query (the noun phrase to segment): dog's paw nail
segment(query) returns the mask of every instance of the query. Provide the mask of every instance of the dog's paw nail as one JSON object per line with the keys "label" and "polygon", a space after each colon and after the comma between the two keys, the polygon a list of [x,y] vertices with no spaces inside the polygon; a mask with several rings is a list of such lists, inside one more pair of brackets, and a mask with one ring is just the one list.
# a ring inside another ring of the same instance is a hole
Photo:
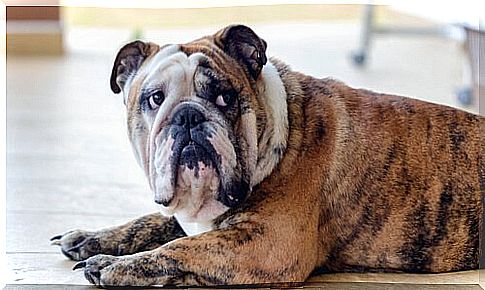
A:
{"label": "dog's paw nail", "polygon": [[57,235],[53,237],[49,240],[51,241],[60,240],[61,239],[63,235]]}
{"label": "dog's paw nail", "polygon": [[82,261],[77,263],[73,266],[72,270],[74,270],[86,267],[86,261]]}

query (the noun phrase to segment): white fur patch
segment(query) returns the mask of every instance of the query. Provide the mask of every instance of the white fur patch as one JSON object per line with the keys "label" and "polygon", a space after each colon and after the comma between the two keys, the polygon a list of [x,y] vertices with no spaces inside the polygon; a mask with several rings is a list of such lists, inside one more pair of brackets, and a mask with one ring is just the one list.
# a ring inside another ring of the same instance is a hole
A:
{"label": "white fur patch", "polygon": [[177,190],[172,195],[174,199],[168,207],[160,206],[161,213],[165,216],[170,216],[174,215],[178,221],[182,221],[188,223],[203,223],[211,221],[216,217],[225,212],[228,208],[224,206],[215,200],[219,183],[219,178],[215,168],[208,166],[201,162],[198,163],[198,174],[195,173],[195,168],[190,169],[185,165],[179,165],[177,177]]}
{"label": "white fur patch", "polygon": [[[174,139],[168,136],[167,140],[160,142],[157,139],[157,146],[158,152],[153,153],[154,158],[153,163],[154,166],[151,168],[149,181],[155,196],[155,200],[170,200],[174,196],[175,192],[175,188],[171,183],[172,175],[170,163],[169,161],[172,154],[172,147],[174,143]],[[171,216],[176,205],[174,204],[169,207],[164,209],[164,215]]]}
{"label": "white fur patch", "polygon": [[150,61],[138,71],[135,73],[130,75],[125,83],[123,90],[124,94],[124,100],[126,105],[129,94],[129,89],[131,86],[132,82],[137,76],[142,75],[148,75],[153,71],[155,66],[159,65],[164,59],[171,55],[176,53],[180,51],[179,45],[168,45],[156,53]]}
{"label": "white fur patch", "polygon": [[285,88],[283,83],[276,68],[273,64],[269,63],[263,67],[260,81],[258,86],[259,92],[258,98],[265,103],[265,107],[267,115],[267,123],[258,147],[259,154],[256,169],[252,179],[252,186],[258,184],[271,173],[280,160],[281,156],[275,152],[281,150],[286,150],[288,134],[288,121],[287,96]]}
{"label": "white fur patch", "polygon": [[[198,235],[199,234],[213,230],[212,229],[212,222],[200,223],[183,222],[179,217],[177,220],[179,224],[187,235],[190,236]],[[177,219],[177,214],[176,217]]]}

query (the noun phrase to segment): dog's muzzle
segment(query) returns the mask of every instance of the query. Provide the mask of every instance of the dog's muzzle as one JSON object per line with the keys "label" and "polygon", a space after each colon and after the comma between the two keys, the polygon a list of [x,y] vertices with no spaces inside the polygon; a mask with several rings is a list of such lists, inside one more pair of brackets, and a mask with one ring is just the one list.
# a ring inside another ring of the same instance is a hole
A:
{"label": "dog's muzzle", "polygon": [[185,165],[190,169],[196,168],[196,176],[198,172],[198,163],[201,162],[207,166],[214,166],[214,165],[206,149],[201,145],[208,143],[205,141],[206,137],[202,128],[198,128],[202,123],[206,122],[206,119],[200,111],[193,107],[187,106],[178,111],[174,116],[172,124],[179,127],[180,134],[187,135],[182,137],[189,142],[186,144],[182,143],[182,152],[181,150],[178,165]]}
{"label": "dog's muzzle", "polygon": [[[221,158],[208,140],[211,130],[211,124],[197,106],[187,103],[179,107],[170,120],[168,136],[173,142],[167,156],[161,158],[168,161],[168,169],[172,178],[170,181],[172,188],[177,188],[186,191],[192,191],[199,188],[208,186],[205,182],[206,178],[213,179],[219,174],[218,167]],[[171,206],[175,206],[176,192],[171,195],[167,195],[159,194],[155,196],[155,202],[166,207]]]}
{"label": "dog's muzzle", "polygon": [[241,203],[247,195],[249,190],[249,185],[242,177],[230,132],[219,121],[210,119],[207,110],[199,104],[187,102],[176,107],[163,133],[160,135],[154,160],[157,174],[155,178],[155,202],[163,206],[163,210],[168,214],[177,212],[183,208],[199,208],[208,203],[218,202],[227,207],[234,207]]}
{"label": "dog's muzzle", "polygon": [[172,125],[174,128],[176,136],[175,140],[181,140],[178,142],[178,148],[174,148],[178,156],[174,156],[174,163],[176,162],[178,166],[185,166],[191,170],[195,169],[195,175],[198,177],[199,164],[201,163],[206,166],[215,166],[213,158],[216,158],[214,150],[207,140],[208,134],[203,127],[203,123],[207,121],[203,114],[198,109],[193,107],[194,106],[186,105],[175,113],[172,119]]}

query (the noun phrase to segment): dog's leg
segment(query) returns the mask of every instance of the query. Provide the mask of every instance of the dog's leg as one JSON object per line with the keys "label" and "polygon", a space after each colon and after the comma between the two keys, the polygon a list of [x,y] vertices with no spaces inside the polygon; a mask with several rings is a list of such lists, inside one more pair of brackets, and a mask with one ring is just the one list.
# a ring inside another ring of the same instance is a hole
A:
{"label": "dog's leg", "polygon": [[152,250],[174,239],[185,236],[185,234],[182,229],[174,218],[167,218],[157,213],[141,217],[123,225],[96,231],[73,230],[62,235],[55,236],[51,239],[53,244],[61,246],[61,251],[69,258],[73,260],[83,260],[88,258],[97,254],[107,254],[117,256],[131,254],[142,251]]}
{"label": "dog's leg", "polygon": [[303,235],[285,235],[283,231],[276,228],[252,224],[248,226],[243,225],[204,233],[200,235],[179,239],[154,250],[121,257],[105,255],[98,255],[76,264],[74,268],[84,268],[84,274],[91,283],[102,286],[123,286],[130,285],[134,286],[161,285],[210,285],[291,282],[301,282],[305,280],[314,268],[317,254],[309,241],[302,241],[311,237]]}

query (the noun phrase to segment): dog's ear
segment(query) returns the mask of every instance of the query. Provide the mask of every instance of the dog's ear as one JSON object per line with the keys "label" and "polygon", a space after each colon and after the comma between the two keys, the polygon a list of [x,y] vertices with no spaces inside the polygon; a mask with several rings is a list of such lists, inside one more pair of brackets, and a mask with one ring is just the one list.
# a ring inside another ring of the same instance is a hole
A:
{"label": "dog's ear", "polygon": [[267,58],[265,53],[267,46],[266,42],[262,39],[258,37],[254,31],[248,27],[243,25],[233,25],[227,27],[215,34],[215,43],[228,54],[246,67],[251,76],[255,79],[257,79],[263,67],[267,63]]}
{"label": "dog's ear", "polygon": [[116,57],[112,70],[110,81],[111,90],[117,94],[121,92],[123,87],[130,76],[136,72],[147,57],[155,53],[159,48],[159,46],[153,43],[146,43],[138,40],[127,44],[122,47],[119,51]]}

